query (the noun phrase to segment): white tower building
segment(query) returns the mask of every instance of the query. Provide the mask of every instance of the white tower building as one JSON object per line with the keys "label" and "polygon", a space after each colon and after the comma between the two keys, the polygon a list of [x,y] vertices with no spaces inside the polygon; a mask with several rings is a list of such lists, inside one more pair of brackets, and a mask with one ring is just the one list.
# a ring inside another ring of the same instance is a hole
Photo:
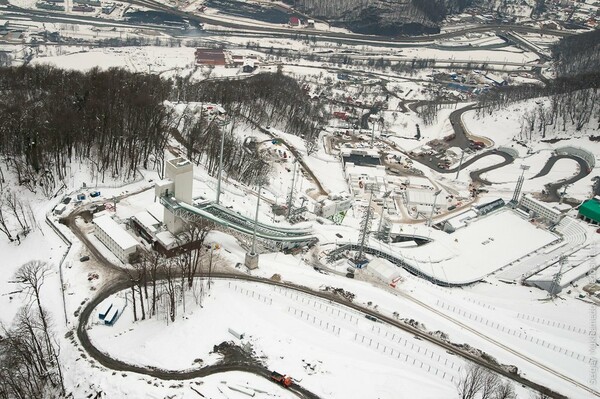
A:
{"label": "white tower building", "polygon": [[[192,205],[193,171],[193,165],[189,160],[179,157],[166,161],[166,179],[156,183],[155,188],[155,196],[160,197],[165,195],[173,197],[178,201]],[[170,232],[176,234],[182,231],[184,227],[184,220],[175,215],[165,207],[164,222]]]}

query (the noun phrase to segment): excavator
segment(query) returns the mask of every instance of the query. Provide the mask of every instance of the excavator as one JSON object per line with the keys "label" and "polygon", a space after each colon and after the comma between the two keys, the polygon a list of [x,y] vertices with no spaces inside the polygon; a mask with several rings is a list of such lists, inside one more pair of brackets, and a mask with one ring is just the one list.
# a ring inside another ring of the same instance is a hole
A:
{"label": "excavator", "polygon": [[271,378],[286,388],[291,386],[293,384],[293,380],[291,376],[285,375],[283,375],[275,371],[271,371]]}

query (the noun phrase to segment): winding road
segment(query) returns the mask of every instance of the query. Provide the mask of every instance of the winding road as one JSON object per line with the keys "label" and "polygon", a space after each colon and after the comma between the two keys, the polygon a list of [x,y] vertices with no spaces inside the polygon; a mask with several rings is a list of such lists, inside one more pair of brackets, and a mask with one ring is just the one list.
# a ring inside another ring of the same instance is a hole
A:
{"label": "winding road", "polygon": [[[578,173],[567,179],[558,182],[552,183],[546,185],[546,191],[547,193],[544,200],[548,202],[560,202],[561,195],[558,192],[560,188],[574,183],[589,175],[591,172],[590,168],[586,161],[581,158],[575,156],[564,154],[560,154],[551,156],[539,173],[529,180],[547,175],[554,166],[557,161],[561,159],[569,159],[578,163],[579,167]],[[577,205],[581,202],[573,202],[566,200],[566,202],[573,206]]]}

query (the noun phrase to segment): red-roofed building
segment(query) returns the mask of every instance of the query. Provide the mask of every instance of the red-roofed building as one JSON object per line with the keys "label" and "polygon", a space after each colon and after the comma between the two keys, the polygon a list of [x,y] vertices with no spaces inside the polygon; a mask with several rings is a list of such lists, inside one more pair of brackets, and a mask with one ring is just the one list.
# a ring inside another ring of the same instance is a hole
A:
{"label": "red-roofed building", "polygon": [[300,26],[301,24],[301,22],[299,18],[297,17],[290,17],[289,22],[290,25],[293,26]]}
{"label": "red-roofed building", "polygon": [[216,49],[198,48],[195,53],[196,63],[199,65],[218,65],[222,66],[226,65],[225,52],[221,49]]}

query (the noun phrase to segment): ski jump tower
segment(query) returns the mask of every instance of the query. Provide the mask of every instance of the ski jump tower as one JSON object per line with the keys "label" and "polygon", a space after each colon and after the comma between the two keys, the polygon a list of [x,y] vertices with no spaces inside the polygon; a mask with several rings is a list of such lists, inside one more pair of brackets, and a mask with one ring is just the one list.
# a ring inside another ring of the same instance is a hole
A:
{"label": "ski jump tower", "polygon": [[[163,196],[173,196],[178,201],[192,205],[193,169],[193,164],[188,160],[181,157],[165,161],[166,167],[166,179],[156,183],[155,190],[155,195],[158,199]],[[164,222],[170,232],[176,234],[183,230],[185,224],[183,219],[173,213],[167,208],[165,208],[164,215]]]}

